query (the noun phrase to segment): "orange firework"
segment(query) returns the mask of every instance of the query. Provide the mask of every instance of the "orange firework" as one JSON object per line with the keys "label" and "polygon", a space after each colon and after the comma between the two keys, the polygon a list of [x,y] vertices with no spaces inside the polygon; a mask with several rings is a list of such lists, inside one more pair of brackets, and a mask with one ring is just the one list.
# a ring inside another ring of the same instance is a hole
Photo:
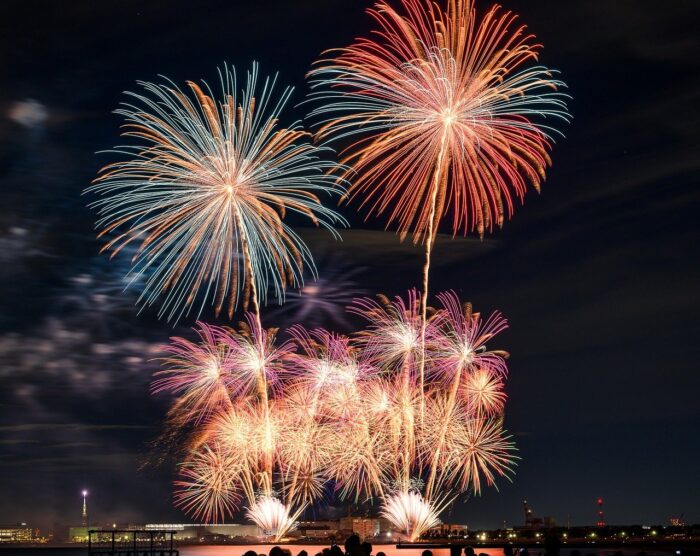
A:
{"label": "orange firework", "polygon": [[514,27],[516,16],[495,6],[478,22],[470,0],[449,0],[446,12],[426,0],[402,0],[404,14],[382,1],[369,11],[379,25],[375,40],[359,39],[351,46],[335,51],[336,57],[323,60],[311,73],[314,96],[327,102],[312,113],[323,121],[317,135],[320,139],[336,139],[361,135],[345,152],[355,174],[350,196],[360,198],[371,214],[389,212],[389,223],[397,223],[401,234],[432,243],[437,226],[448,209],[452,214],[452,233],[476,229],[480,234],[503,221],[504,211],[513,212],[513,196],[524,198],[527,179],[538,191],[550,161],[547,152],[552,145],[551,128],[541,122],[545,117],[568,120],[561,81],[553,78],[555,72],[529,63],[537,60],[540,47],[522,26]]}
{"label": "orange firework", "polygon": [[[421,301],[422,319],[426,319],[430,257],[438,226],[445,214],[452,213],[452,234],[476,229],[480,235],[503,222],[505,213],[512,214],[515,197],[523,200],[528,180],[538,192],[550,159],[548,155],[555,131],[545,120],[568,121],[566,95],[558,91],[565,84],[554,77],[556,72],[535,64],[541,47],[523,26],[515,26],[516,16],[495,6],[478,21],[471,0],[448,0],[446,10],[426,0],[401,0],[401,11],[380,0],[369,12],[378,25],[373,39],[359,38],[351,46],[331,51],[333,57],[321,60],[310,73],[313,91],[311,97],[323,103],[311,113],[320,122],[316,137],[321,140],[355,140],[343,153],[353,181],[348,193],[372,214],[388,214],[388,225],[397,224],[402,239],[410,234],[414,242],[423,241],[426,250]],[[425,327],[423,323],[420,340],[424,351]],[[424,363],[421,358],[419,373],[423,384]]]}
{"label": "orange firework", "polygon": [[249,517],[276,540],[282,537],[302,510],[334,492],[342,499],[366,500],[378,497],[383,501],[383,513],[416,539],[458,493],[494,484],[496,477],[509,477],[514,463],[513,444],[503,428],[505,352],[487,349],[496,335],[506,328],[506,321],[497,313],[484,321],[451,292],[438,295],[442,306],[431,310],[427,328],[424,385],[419,380],[418,334],[421,326],[417,292],[411,289],[406,299],[356,300],[351,309],[366,318],[370,326],[350,338],[320,329],[308,331],[298,326],[291,328],[291,342],[276,343],[276,330],[263,330],[253,314],[236,330],[199,324],[200,344],[174,338],[165,370],[158,373],[154,391],[168,390],[176,394],[173,425],[190,431],[187,459],[177,483],[176,502],[189,513],[212,520],[238,511],[245,500]]}

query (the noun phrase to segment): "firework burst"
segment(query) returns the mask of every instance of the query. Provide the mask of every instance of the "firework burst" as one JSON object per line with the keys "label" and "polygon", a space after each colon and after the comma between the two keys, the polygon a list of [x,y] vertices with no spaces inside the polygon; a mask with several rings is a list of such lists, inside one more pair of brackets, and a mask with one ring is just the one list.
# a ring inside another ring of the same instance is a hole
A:
{"label": "firework burst", "polygon": [[115,254],[131,243],[138,244],[131,272],[134,280],[143,277],[144,287],[138,301],[148,306],[161,299],[160,315],[176,321],[199,303],[198,314],[210,303],[217,313],[225,309],[230,318],[239,303],[246,307],[267,298],[268,290],[281,303],[287,284],[301,285],[303,266],[314,267],[309,249],[283,220],[288,211],[308,218],[315,224],[329,229],[345,222],[336,212],[322,205],[320,196],[336,195],[342,190],[332,174],[337,165],[322,158],[326,149],[313,146],[296,123],[285,129],[277,125],[280,114],[292,93],[289,87],[276,97],[274,79],[266,78],[259,87],[258,66],[254,63],[240,95],[234,68],[220,71],[222,98],[217,101],[208,86],[189,82],[190,96],[169,81],[163,84],[141,83],[146,93],[128,93],[135,104],[126,103],[116,112],[126,119],[124,136],[133,140],[133,144],[116,148],[113,152],[128,159],[106,165],[88,190],[101,196],[91,205],[98,210],[101,235],[112,235],[104,248]]}
{"label": "firework burst", "polygon": [[166,369],[154,373],[157,378],[153,381],[151,389],[153,393],[167,392],[179,396],[176,406],[179,412],[185,412],[188,419],[198,422],[220,409],[231,406],[227,386],[230,381],[231,366],[229,334],[224,328],[198,323],[197,333],[201,342],[195,343],[183,338],[172,338],[172,344],[166,348],[170,355],[162,360]]}
{"label": "firework burst", "polygon": [[567,121],[566,96],[557,90],[565,85],[554,77],[557,72],[535,65],[541,46],[516,23],[517,16],[494,7],[478,21],[470,0],[448,0],[447,10],[424,0],[401,0],[401,11],[380,0],[369,12],[378,25],[374,40],[361,38],[348,47],[330,51],[335,57],[321,60],[310,73],[314,98],[324,102],[311,113],[321,122],[317,137],[336,140],[360,136],[346,151],[346,159],[356,174],[349,194],[372,213],[388,213],[389,223],[396,223],[402,235],[412,234],[415,242],[425,237],[429,244],[445,212],[451,212],[453,234],[474,229],[481,233],[503,223],[504,211],[513,212],[513,197],[524,198],[527,180],[538,190],[550,161],[548,155],[555,131],[545,119]]}
{"label": "firework burst", "polygon": [[175,497],[175,504],[194,517],[209,523],[214,523],[232,513],[240,500],[235,488],[236,472],[237,465],[230,455],[218,445],[213,446],[205,445],[192,456],[181,468],[181,479],[174,484],[178,490]]}
{"label": "firework burst", "polygon": [[418,374],[424,387],[429,274],[432,249],[440,222],[450,212],[452,235],[475,230],[482,236],[513,213],[514,199],[524,200],[528,180],[538,192],[550,162],[549,154],[557,131],[550,123],[569,121],[563,82],[555,77],[557,72],[536,64],[541,46],[516,23],[517,16],[494,7],[478,20],[471,0],[447,0],[447,9],[427,0],[401,0],[401,10],[381,1],[368,11],[378,25],[373,38],[359,38],[350,46],[330,51],[310,73],[313,99],[320,102],[310,115],[319,123],[317,138],[322,141],[351,141],[343,153],[347,169],[345,175],[354,174],[348,197],[358,200],[369,215],[388,214],[387,227],[396,224],[402,239],[408,235],[425,245],[421,307],[422,320]]}
{"label": "firework burst", "polygon": [[250,314],[237,330],[199,325],[200,343],[174,338],[165,369],[157,374],[153,390],[174,392],[175,427],[189,427],[188,455],[177,484],[176,503],[193,516],[215,518],[241,509],[240,501],[247,501],[247,516],[275,541],[285,535],[303,510],[334,493],[341,499],[383,501],[383,513],[412,538],[420,537],[457,493],[494,484],[498,477],[509,477],[514,463],[513,444],[503,430],[502,415],[505,399],[502,383],[507,375],[503,352],[489,350],[487,344],[506,326],[499,314],[485,321],[466,304],[462,305],[453,293],[439,294],[442,306],[429,311],[425,383],[418,375],[421,319],[415,290],[404,299],[356,300],[351,310],[366,317],[370,326],[350,338],[321,329],[291,328],[289,342],[277,341],[277,330],[262,330],[256,317]]}
{"label": "firework burst", "polygon": [[411,541],[417,541],[424,532],[440,523],[439,515],[446,504],[438,507],[425,501],[417,491],[408,491],[390,495],[386,498],[380,515],[405,532]]}
{"label": "firework burst", "polygon": [[290,515],[288,507],[277,499],[269,496],[262,496],[257,499],[246,512],[247,517],[257,525],[264,532],[265,536],[269,536],[276,542],[280,540],[295,524],[303,509],[298,510],[295,514]]}

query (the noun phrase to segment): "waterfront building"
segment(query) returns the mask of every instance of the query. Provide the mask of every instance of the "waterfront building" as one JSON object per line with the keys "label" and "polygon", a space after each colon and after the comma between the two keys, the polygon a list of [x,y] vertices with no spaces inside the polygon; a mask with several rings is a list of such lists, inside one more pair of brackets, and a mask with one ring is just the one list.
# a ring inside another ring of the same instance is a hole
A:
{"label": "waterfront building", "polygon": [[4,543],[11,542],[15,543],[24,542],[31,542],[34,538],[34,534],[32,528],[25,523],[22,523],[14,525],[0,526],[0,543]]}
{"label": "waterfront building", "polygon": [[378,536],[380,533],[380,520],[376,518],[367,518],[347,516],[339,519],[339,528],[341,532],[350,533],[356,533],[362,539],[370,538]]}
{"label": "waterfront building", "polygon": [[257,538],[261,536],[261,532],[257,526],[252,524],[147,524],[143,527],[146,531],[153,530],[162,530],[175,531],[174,540],[212,539],[218,537],[222,537],[222,540],[230,540],[236,538]]}
{"label": "waterfront building", "polygon": [[69,527],[69,531],[68,536],[69,542],[78,543],[87,543],[89,535],[88,531],[88,527],[82,525],[80,526],[75,526]]}
{"label": "waterfront building", "polygon": [[335,520],[319,520],[317,521],[301,521],[297,523],[296,532],[298,537],[304,537],[310,539],[327,539],[339,537],[339,521]]}

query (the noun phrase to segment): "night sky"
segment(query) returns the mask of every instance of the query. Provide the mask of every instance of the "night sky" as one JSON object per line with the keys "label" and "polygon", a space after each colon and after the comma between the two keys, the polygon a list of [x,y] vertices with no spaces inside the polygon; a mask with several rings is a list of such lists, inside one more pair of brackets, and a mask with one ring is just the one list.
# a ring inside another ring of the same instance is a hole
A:
{"label": "night sky", "polygon": [[[561,524],[590,524],[596,519],[596,498],[603,497],[609,523],[663,523],[682,513],[687,522],[700,522],[700,403],[699,269],[698,108],[700,101],[697,31],[700,7],[696,1],[606,0],[505,0],[545,45],[542,63],[561,70],[574,98],[570,107],[575,119],[553,152],[554,162],[541,196],[533,192],[504,229],[484,239],[440,237],[435,251],[434,290],[453,289],[484,313],[499,309],[512,325],[496,347],[510,351],[506,426],[514,435],[522,458],[513,482],[456,505],[447,520],[488,527],[522,524],[521,500],[528,499],[536,515],[552,515]],[[168,399],[150,397],[148,389],[159,347],[173,334],[187,334],[191,321],[182,321],[177,329],[134,307],[134,292],[121,292],[128,260],[101,257],[83,191],[108,157],[94,153],[117,144],[120,120],[112,112],[137,80],[155,80],[160,73],[180,83],[187,79],[216,81],[216,68],[226,61],[244,69],[257,59],[264,74],[279,71],[281,82],[296,85],[295,103],[306,96],[305,73],[323,49],[344,45],[370,29],[366,0],[171,1],[3,2],[0,24],[0,366],[0,522],[26,521],[41,527],[80,521],[80,489],[89,488],[92,522],[188,521],[171,503],[172,461],[160,464],[151,444],[160,432]],[[316,231],[303,232],[317,256],[321,275],[316,294],[324,303],[292,297],[288,307],[267,310],[265,323],[285,325],[302,316],[307,324],[322,324],[342,330],[352,325],[339,309],[349,296],[381,292],[397,296],[420,282],[421,252],[383,230],[382,220],[364,221],[350,205],[340,209],[353,225],[341,244]],[[289,118],[305,116],[303,106],[286,113]],[[482,12],[491,2],[476,2]]]}

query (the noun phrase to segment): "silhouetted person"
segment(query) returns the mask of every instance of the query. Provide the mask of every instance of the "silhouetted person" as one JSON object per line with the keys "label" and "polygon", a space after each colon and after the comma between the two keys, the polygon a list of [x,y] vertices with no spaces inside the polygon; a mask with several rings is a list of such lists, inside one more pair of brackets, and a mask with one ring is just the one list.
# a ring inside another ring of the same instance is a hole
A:
{"label": "silhouetted person", "polygon": [[431,550],[427,550],[427,549],[422,552],[422,556],[433,556],[433,554]]}
{"label": "silhouetted person", "polygon": [[450,556],[461,556],[461,552],[462,550],[460,546],[458,545],[450,545],[449,550]]}
{"label": "silhouetted person", "polygon": [[269,551],[269,556],[284,556],[284,553],[280,546],[275,546]]}
{"label": "silhouetted person", "polygon": [[475,552],[473,548],[470,546],[465,546],[464,548],[464,552],[465,556],[475,556]]}
{"label": "silhouetted person", "polygon": [[365,541],[361,543],[361,551],[364,556],[371,556],[373,547],[372,548],[372,544],[367,541]]}
{"label": "silhouetted person", "polygon": [[301,550],[298,554],[298,556],[308,556],[308,555],[307,551],[303,550]]}
{"label": "silhouetted person", "polygon": [[346,539],[344,545],[345,549],[345,553],[349,556],[364,556],[361,547],[361,543],[359,535],[354,533]]}
{"label": "silhouetted person", "polygon": [[244,552],[243,556],[258,556],[256,552],[251,550]]}
{"label": "silhouetted person", "polygon": [[377,553],[376,556],[385,556],[387,555],[383,552],[381,551]]}
{"label": "silhouetted person", "polygon": [[513,549],[511,545],[506,545],[504,548],[504,556],[514,556],[514,554]]}
{"label": "silhouetted person", "polygon": [[330,548],[329,552],[329,556],[344,556],[344,554],[340,547],[338,545],[334,545]]}

